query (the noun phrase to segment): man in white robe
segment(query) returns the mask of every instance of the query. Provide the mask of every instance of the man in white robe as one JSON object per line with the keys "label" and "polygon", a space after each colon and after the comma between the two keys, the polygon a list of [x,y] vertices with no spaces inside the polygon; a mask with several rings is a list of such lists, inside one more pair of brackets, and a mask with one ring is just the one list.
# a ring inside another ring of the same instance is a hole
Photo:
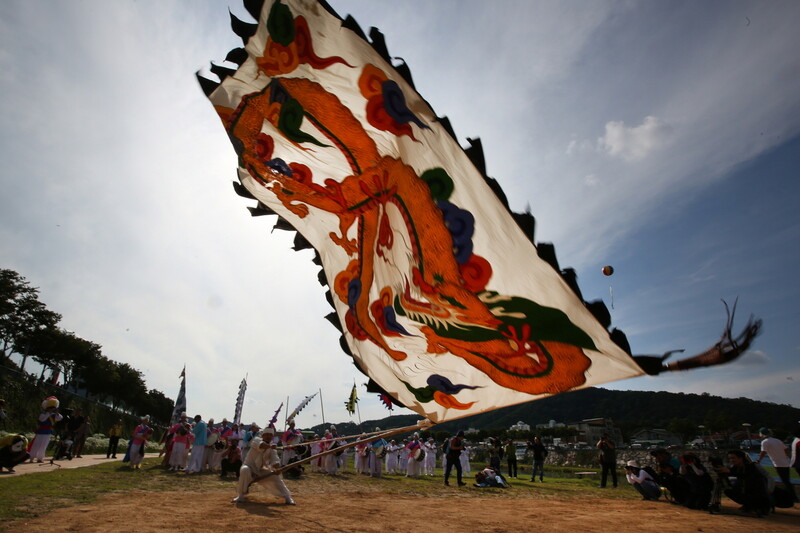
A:
{"label": "man in white robe", "polygon": [[423,475],[433,476],[435,471],[436,457],[436,453],[437,449],[434,438],[430,437],[423,445],[425,451],[425,455],[423,471]]}
{"label": "man in white robe", "polygon": [[250,450],[244,463],[240,469],[238,488],[238,496],[231,501],[237,503],[247,501],[247,494],[252,483],[258,483],[269,492],[284,499],[287,505],[296,505],[280,474],[274,474],[275,469],[280,468],[280,461],[275,447],[271,443],[275,433],[268,428],[260,436],[252,439]]}
{"label": "man in white robe", "polygon": [[472,451],[472,447],[465,445],[460,456],[460,460],[463,472],[465,476],[469,476],[471,473],[471,467],[469,459]]}
{"label": "man in white robe", "polygon": [[387,473],[392,474],[397,474],[398,458],[398,447],[395,440],[391,440],[389,444],[386,449],[386,469]]}

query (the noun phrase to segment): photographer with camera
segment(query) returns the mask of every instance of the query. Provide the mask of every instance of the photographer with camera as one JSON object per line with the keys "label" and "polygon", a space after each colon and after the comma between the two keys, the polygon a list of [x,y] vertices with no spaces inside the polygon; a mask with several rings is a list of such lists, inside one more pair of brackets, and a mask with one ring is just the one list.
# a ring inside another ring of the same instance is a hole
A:
{"label": "photographer with camera", "polygon": [[626,477],[629,483],[642,495],[644,500],[653,501],[658,500],[661,494],[661,490],[658,484],[648,472],[640,467],[636,461],[631,460],[626,463]]}

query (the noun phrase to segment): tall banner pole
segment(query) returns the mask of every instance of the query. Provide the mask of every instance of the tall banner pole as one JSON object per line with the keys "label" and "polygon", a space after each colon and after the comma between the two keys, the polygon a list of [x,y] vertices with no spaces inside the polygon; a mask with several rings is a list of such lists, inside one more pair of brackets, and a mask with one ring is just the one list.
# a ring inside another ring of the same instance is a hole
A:
{"label": "tall banner pole", "polygon": [[320,405],[321,403],[322,418],[323,426],[325,423],[324,406],[322,396],[321,388],[319,389]]}
{"label": "tall banner pole", "polygon": [[[359,421],[359,426],[363,425],[362,424],[362,422],[360,414],[360,408],[358,404],[358,400],[356,400],[355,405],[356,403],[356,408]],[[354,387],[356,386],[355,381],[354,379]]]}

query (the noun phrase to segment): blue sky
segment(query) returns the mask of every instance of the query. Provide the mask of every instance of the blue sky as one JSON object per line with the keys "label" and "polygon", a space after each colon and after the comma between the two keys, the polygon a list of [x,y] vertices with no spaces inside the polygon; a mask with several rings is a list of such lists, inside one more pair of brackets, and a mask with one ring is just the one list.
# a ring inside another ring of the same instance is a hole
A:
{"label": "blue sky", "polygon": [[[764,334],[740,361],[718,369],[616,382],[609,388],[698,392],[800,405],[800,342],[792,333],[798,323],[799,271],[800,68],[797,2],[624,2],[330,1],[341,15],[353,14],[365,30],[374,25],[383,31],[391,54],[408,61],[417,88],[439,115],[448,115],[460,140],[481,137],[489,174],[500,181],[515,211],[530,207],[537,220],[537,241],[555,243],[561,265],[576,268],[584,298],[609,300],[609,285],[614,289],[613,324],[626,332],[634,352],[647,355],[681,347],[694,354],[716,342],[726,318],[720,299],[739,300],[739,325],[752,313],[764,318]],[[243,418],[261,421],[288,397],[291,406],[322,387],[326,421],[348,419],[343,404],[353,383],[364,381],[338,347],[338,332],[322,318],[329,312],[309,252],[291,252],[291,237],[248,215],[246,202],[232,192],[236,161],[228,139],[194,79],[194,73],[241,43],[229,29],[226,4],[212,1],[141,2],[6,2],[0,17],[0,265],[18,271],[41,290],[42,301],[64,316],[62,326],[102,345],[107,356],[143,369],[148,385],[174,397],[182,364],[187,364],[189,410],[217,418],[231,415],[239,381],[248,374],[250,385]],[[361,418],[384,416],[386,410],[362,389]],[[318,403],[298,418],[303,426],[323,421]],[[608,263],[617,271],[608,279],[599,270]],[[241,5],[230,9],[245,18]]]}

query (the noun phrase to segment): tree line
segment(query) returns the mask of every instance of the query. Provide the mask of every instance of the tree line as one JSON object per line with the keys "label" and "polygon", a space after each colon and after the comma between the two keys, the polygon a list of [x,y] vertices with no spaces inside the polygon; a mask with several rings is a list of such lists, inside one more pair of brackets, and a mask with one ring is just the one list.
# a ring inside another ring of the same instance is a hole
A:
{"label": "tree line", "polygon": [[[108,358],[102,352],[102,346],[59,326],[62,315],[49,309],[39,299],[39,290],[18,273],[9,269],[0,269],[0,346],[3,364],[13,367],[19,367],[24,373],[26,363],[31,359],[43,366],[37,381],[43,382],[49,370],[50,374],[48,381],[54,384],[60,381],[63,388],[81,393],[87,397],[128,413],[149,413],[157,422],[169,423],[174,402],[160,391],[153,389],[148,390],[142,372],[125,363],[121,363]],[[21,357],[21,363],[17,366],[12,359],[13,353]]]}
{"label": "tree line", "polygon": [[[461,429],[475,428],[479,439],[495,436],[526,440],[533,436],[569,438],[575,436],[575,431],[568,427],[535,427],[553,420],[567,425],[587,419],[598,418],[612,419],[614,427],[620,429],[626,442],[639,430],[661,428],[679,436],[686,442],[704,435],[724,436],[744,433],[749,429],[755,439],[759,427],[769,427],[777,438],[784,439],[795,433],[800,415],[800,409],[789,405],[772,403],[744,398],[724,398],[704,393],[700,394],[640,391],[620,391],[591,387],[586,389],[560,394],[540,400],[507,407],[436,425],[434,430],[454,434]],[[396,415],[389,418],[364,422],[363,427],[388,427],[414,424],[418,419],[418,415]],[[507,429],[521,421],[531,426],[532,430],[518,432]],[[344,424],[337,424],[340,431]]]}

